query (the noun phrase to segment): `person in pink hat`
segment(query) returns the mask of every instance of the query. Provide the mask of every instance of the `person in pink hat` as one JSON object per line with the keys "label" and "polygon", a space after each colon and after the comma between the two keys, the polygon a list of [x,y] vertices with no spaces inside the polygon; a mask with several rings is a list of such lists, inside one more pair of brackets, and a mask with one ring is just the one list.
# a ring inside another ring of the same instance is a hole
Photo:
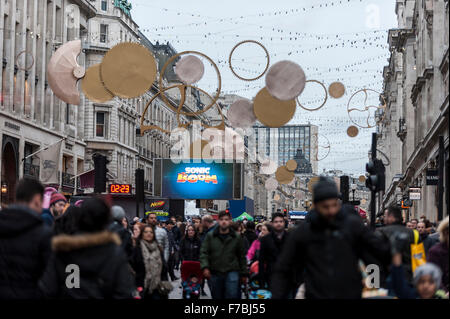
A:
{"label": "person in pink hat", "polygon": [[49,203],[49,207],[48,209],[44,209],[42,215],[41,213],[41,217],[48,226],[52,226],[54,223],[55,218],[62,215],[66,204],[67,204],[67,200],[65,196],[62,194],[55,192],[51,195]]}

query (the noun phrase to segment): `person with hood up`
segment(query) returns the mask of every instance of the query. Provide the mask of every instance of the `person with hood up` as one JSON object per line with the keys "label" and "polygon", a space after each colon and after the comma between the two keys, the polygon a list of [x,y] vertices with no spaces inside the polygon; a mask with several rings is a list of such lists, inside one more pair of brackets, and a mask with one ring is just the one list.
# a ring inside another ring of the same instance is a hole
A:
{"label": "person with hood up", "polygon": [[133,248],[132,237],[129,231],[123,226],[122,221],[125,218],[126,214],[124,210],[121,206],[112,206],[111,210],[113,221],[111,225],[109,226],[109,230],[118,234],[121,241],[121,246],[129,259],[131,259],[133,252]]}
{"label": "person with hood up", "polygon": [[41,297],[38,287],[38,281],[43,273],[51,253],[50,242],[52,234],[51,230],[43,221],[41,217],[44,188],[38,181],[31,179],[23,179],[18,182],[15,195],[16,200],[14,204],[0,211],[0,299],[36,299]]}
{"label": "person with hood up", "polygon": [[292,288],[292,279],[296,272],[304,275],[305,291],[305,299],[362,299],[362,277],[359,267],[359,262],[363,251],[371,253],[380,260],[389,263],[390,259],[390,248],[389,241],[384,240],[364,226],[360,218],[351,206],[342,206],[336,184],[331,180],[325,177],[320,177],[313,189],[313,199],[314,207],[310,212],[307,220],[291,232],[278,260],[272,280],[272,291],[274,299],[281,299],[286,297]]}
{"label": "person with hood up", "polygon": [[74,235],[57,235],[52,240],[52,248],[53,252],[44,274],[39,282],[39,287],[45,297],[53,299],[131,299],[136,291],[126,255],[121,247],[120,239],[118,235],[106,229],[111,222],[111,214],[110,209],[105,202],[97,198],[91,198],[84,201],[81,207],[81,214],[78,221],[78,233]]}

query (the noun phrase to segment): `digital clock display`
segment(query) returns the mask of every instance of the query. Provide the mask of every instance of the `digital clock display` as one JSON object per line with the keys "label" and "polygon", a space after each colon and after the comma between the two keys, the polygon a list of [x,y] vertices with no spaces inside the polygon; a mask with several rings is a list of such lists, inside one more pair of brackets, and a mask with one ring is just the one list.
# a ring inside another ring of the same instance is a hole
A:
{"label": "digital clock display", "polygon": [[109,192],[113,194],[131,194],[132,189],[132,185],[128,184],[111,184],[109,188]]}

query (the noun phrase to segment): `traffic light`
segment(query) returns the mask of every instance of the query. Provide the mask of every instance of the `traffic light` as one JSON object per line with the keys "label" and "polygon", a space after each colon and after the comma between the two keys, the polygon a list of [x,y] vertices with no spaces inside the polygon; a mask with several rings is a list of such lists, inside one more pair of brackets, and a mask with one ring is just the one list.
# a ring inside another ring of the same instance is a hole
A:
{"label": "traffic light", "polygon": [[136,196],[136,201],[139,202],[143,202],[145,197],[144,192],[144,181],[145,177],[144,170],[142,169],[136,169],[135,172],[135,182],[136,188],[135,186]]}
{"label": "traffic light", "polygon": [[229,209],[226,209],[225,211],[228,215],[230,211],[229,210]]}
{"label": "traffic light", "polygon": [[94,186],[94,192],[97,193],[102,193],[106,192],[107,174],[108,170],[106,166],[108,162],[106,156],[97,154],[93,156],[94,162],[94,173],[95,177]]}
{"label": "traffic light", "polygon": [[287,216],[287,209],[283,209],[283,212],[284,216]]}
{"label": "traffic light", "polygon": [[340,177],[340,192],[342,196],[342,199],[343,203],[348,203],[349,201],[349,176],[345,176],[345,175]]}
{"label": "traffic light", "polygon": [[366,180],[366,186],[372,191],[378,192],[379,191],[385,191],[385,167],[381,159],[375,159],[370,161],[366,165],[366,170],[368,174],[368,178]]}

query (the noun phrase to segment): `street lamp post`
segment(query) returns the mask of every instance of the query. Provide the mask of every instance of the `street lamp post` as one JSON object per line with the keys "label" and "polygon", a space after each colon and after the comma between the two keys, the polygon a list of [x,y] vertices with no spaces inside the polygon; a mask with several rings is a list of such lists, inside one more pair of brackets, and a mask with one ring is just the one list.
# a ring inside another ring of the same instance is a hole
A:
{"label": "street lamp post", "polygon": [[352,195],[353,198],[352,199],[353,203],[355,200],[355,193],[357,186],[357,185],[353,183],[352,185],[351,183]]}

